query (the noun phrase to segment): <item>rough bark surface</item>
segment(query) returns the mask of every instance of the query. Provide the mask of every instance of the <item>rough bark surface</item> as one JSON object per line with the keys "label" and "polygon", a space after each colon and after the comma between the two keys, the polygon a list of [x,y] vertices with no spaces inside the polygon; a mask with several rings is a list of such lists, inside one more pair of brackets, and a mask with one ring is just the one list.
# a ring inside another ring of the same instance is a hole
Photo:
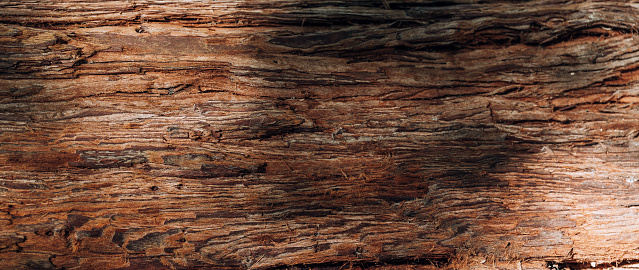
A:
{"label": "rough bark surface", "polygon": [[474,268],[541,269],[548,263],[573,269],[631,264],[639,260],[639,89],[639,5],[621,1],[428,1],[315,1],[289,0],[161,1],[1,1],[0,6],[0,269],[332,269],[363,268],[386,269]]}

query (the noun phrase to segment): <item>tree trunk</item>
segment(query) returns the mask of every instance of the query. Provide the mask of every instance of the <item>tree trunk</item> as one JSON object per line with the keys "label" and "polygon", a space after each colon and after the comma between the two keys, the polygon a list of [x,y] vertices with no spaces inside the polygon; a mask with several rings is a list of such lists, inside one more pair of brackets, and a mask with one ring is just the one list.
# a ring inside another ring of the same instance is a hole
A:
{"label": "tree trunk", "polygon": [[629,267],[639,259],[639,105],[639,46],[637,5],[618,1],[353,0],[347,1],[260,0],[192,1],[2,1],[0,7],[0,259],[2,269],[332,269],[362,268],[381,269],[482,268],[531,269],[625,265]]}

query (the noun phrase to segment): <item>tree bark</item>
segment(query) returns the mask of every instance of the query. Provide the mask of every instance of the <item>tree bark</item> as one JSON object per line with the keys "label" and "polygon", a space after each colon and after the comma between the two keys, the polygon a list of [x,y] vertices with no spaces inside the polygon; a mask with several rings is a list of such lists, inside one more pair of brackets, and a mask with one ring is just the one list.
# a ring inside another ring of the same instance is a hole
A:
{"label": "tree bark", "polygon": [[544,269],[548,266],[579,268],[632,265],[639,260],[639,182],[639,91],[638,5],[619,1],[429,1],[308,1],[296,0],[156,1],[67,1],[4,1],[0,3],[0,244],[0,264],[3,269],[343,269],[351,268],[394,269],[469,268]]}

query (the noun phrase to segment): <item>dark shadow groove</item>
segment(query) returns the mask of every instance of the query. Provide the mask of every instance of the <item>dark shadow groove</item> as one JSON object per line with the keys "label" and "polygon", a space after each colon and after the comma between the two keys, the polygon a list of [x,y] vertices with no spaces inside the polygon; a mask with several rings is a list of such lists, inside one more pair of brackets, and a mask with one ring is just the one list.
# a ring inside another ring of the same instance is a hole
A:
{"label": "dark shadow groove", "polygon": [[427,258],[383,258],[373,261],[360,260],[358,259],[351,261],[340,261],[323,263],[309,264],[285,265],[265,268],[262,270],[327,270],[350,269],[365,269],[382,266],[386,267],[399,266],[431,266],[443,268],[449,265],[451,258],[446,256],[434,256]]}

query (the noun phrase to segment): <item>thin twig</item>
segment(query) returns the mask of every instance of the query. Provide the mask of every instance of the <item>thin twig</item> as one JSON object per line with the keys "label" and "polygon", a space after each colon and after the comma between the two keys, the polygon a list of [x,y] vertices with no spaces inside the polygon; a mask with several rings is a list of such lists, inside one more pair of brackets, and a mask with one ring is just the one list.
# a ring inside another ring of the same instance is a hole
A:
{"label": "thin twig", "polygon": [[389,10],[391,9],[389,4],[388,4],[387,0],[382,0],[384,8],[388,10]]}

